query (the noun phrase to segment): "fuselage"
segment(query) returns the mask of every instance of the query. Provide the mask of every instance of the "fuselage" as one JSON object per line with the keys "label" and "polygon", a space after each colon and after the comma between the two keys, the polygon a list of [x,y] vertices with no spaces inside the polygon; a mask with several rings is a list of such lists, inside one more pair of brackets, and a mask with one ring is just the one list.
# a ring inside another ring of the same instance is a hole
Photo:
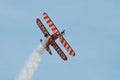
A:
{"label": "fuselage", "polygon": [[50,45],[52,45],[53,41],[54,41],[62,35],[58,33],[53,33],[55,34],[50,35],[48,39],[48,42],[46,44],[46,48]]}

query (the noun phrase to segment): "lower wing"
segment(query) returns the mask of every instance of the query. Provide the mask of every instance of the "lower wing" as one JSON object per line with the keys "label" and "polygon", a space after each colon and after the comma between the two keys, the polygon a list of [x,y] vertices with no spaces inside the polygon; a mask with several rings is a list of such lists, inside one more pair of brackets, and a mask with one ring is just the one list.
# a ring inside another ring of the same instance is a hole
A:
{"label": "lower wing", "polygon": [[52,43],[53,48],[57,51],[57,52],[62,59],[66,61],[67,59],[66,55],[64,53],[60,48],[55,41]]}

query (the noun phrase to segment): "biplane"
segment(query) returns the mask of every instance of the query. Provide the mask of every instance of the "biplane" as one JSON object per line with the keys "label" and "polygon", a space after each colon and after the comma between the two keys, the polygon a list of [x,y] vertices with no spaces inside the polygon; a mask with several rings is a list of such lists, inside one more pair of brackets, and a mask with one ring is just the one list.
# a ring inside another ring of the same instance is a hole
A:
{"label": "biplane", "polygon": [[[49,54],[52,55],[52,53],[49,46],[51,45],[56,51],[62,59],[66,61],[67,59],[66,55],[64,53],[58,45],[55,40],[58,39],[59,39],[62,44],[67,51],[71,56],[75,56],[75,53],[68,43],[64,38],[63,35],[65,31],[64,29],[62,32],[59,32],[59,31],[54,24],[50,18],[45,11],[43,14],[43,17],[46,22],[51,29],[53,33],[54,34],[50,34],[45,27],[39,18],[36,19],[36,22],[41,31],[43,32],[44,36],[45,37],[49,40],[48,41],[45,46],[46,49]],[[40,39],[40,42],[42,42],[42,39]]]}

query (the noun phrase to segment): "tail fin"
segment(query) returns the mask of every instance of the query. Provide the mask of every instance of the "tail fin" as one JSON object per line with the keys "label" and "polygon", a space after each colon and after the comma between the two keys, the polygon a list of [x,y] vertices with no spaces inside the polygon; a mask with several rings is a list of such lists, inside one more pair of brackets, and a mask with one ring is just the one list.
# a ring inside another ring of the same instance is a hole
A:
{"label": "tail fin", "polygon": [[49,54],[52,55],[52,53],[49,47],[46,48],[46,49]]}

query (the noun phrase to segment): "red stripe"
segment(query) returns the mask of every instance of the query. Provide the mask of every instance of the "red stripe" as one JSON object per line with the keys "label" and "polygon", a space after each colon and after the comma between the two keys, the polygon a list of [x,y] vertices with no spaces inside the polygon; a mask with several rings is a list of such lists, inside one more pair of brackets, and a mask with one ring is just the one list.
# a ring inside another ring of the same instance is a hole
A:
{"label": "red stripe", "polygon": [[71,55],[73,51],[71,49],[70,54]]}
{"label": "red stripe", "polygon": [[46,16],[44,16],[45,21],[48,17],[47,14]]}
{"label": "red stripe", "polygon": [[64,40],[65,39],[61,39],[61,43],[63,44]]}
{"label": "red stripe", "polygon": [[69,47],[68,43],[65,48],[67,49]]}
{"label": "red stripe", "polygon": [[56,28],[52,28],[53,31],[57,29]]}
{"label": "red stripe", "polygon": [[52,24],[48,25],[51,27],[54,26],[53,22]]}
{"label": "red stripe", "polygon": [[66,48],[67,43],[65,41],[64,47]]}
{"label": "red stripe", "polygon": [[49,23],[52,21],[50,20],[45,21],[48,23]]}
{"label": "red stripe", "polygon": [[70,46],[68,46],[67,51],[69,50]]}

